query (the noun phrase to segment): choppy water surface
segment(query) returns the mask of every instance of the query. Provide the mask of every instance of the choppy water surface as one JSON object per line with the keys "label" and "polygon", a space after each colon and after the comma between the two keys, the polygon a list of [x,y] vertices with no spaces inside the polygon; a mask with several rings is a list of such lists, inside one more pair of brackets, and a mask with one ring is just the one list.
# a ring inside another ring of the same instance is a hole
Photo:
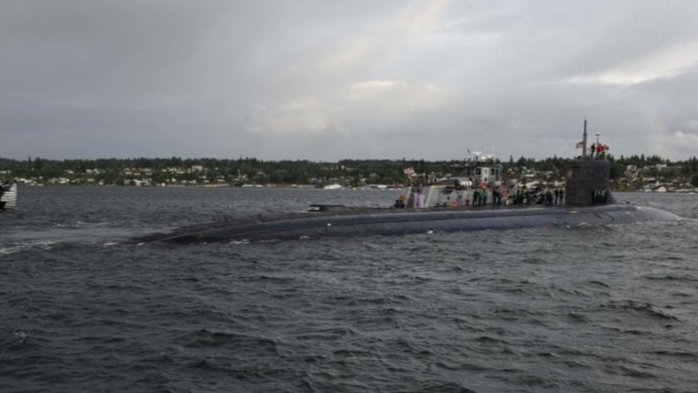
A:
{"label": "choppy water surface", "polygon": [[20,188],[21,212],[0,215],[0,392],[124,391],[357,392],[369,391],[430,392],[696,392],[698,385],[698,195],[620,195],[620,199],[667,209],[689,219],[676,223],[655,223],[580,229],[548,229],[243,244],[218,244],[175,247],[124,244],[129,237],[174,227],[254,214],[263,211],[302,211],[309,202],[386,205],[396,196],[393,192],[246,189],[54,188]]}

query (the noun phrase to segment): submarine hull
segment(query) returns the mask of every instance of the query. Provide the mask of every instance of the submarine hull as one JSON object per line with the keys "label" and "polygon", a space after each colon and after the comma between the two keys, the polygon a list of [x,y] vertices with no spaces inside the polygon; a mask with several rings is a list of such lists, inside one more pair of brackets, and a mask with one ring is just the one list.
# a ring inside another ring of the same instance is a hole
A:
{"label": "submarine hull", "polygon": [[181,244],[240,241],[281,240],[338,237],[353,237],[379,235],[385,236],[410,234],[488,230],[500,230],[541,227],[572,227],[623,224],[652,221],[678,221],[680,217],[664,210],[630,205],[605,205],[574,208],[568,207],[502,208],[485,209],[481,208],[457,209],[400,210],[364,209],[349,210],[342,213],[311,213],[274,218],[260,217],[256,219],[219,223],[193,228],[186,228],[146,240],[166,243]]}

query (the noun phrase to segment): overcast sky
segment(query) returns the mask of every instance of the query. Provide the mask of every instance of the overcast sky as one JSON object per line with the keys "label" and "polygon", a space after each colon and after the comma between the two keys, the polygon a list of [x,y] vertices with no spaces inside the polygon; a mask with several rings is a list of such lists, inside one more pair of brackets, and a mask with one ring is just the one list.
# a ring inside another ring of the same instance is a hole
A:
{"label": "overcast sky", "polygon": [[167,157],[171,156],[331,160],[346,158],[401,158],[452,159],[465,157],[467,149],[484,151],[501,156],[572,156],[586,116],[591,134],[599,132],[614,154],[656,154],[680,160],[698,153],[698,1],[607,0],[355,1],[297,0],[293,1],[169,0],[0,0],[0,157],[21,158]]}

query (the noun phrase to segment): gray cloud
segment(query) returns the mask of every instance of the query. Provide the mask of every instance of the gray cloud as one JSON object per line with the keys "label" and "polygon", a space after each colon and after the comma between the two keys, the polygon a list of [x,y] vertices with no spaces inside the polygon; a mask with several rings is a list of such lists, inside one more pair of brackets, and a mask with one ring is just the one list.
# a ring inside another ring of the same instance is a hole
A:
{"label": "gray cloud", "polygon": [[28,0],[4,2],[0,21],[0,157],[192,156],[335,159],[346,158],[460,158],[469,149],[487,149],[501,156],[570,156],[584,117],[589,118],[594,132],[601,132],[615,154],[660,154],[675,158],[698,154],[698,94],[695,90],[698,72],[698,6],[692,0],[659,2],[647,0],[587,1],[364,1],[341,3],[321,1],[113,1],[57,0],[49,2]]}

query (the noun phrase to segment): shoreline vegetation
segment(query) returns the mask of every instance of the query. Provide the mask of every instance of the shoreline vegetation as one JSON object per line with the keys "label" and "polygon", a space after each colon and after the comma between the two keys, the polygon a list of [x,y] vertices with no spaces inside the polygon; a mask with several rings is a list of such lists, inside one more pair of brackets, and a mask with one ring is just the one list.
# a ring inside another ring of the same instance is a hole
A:
{"label": "shoreline vegetation", "polygon": [[[191,186],[220,187],[368,188],[387,189],[405,187],[408,183],[403,169],[412,168],[418,173],[430,174],[439,178],[457,176],[464,162],[460,160],[434,161],[400,159],[396,160],[341,160],[337,162],[316,162],[305,160],[264,161],[253,158],[225,159],[207,158],[196,159],[175,157],[169,158],[101,159],[87,160],[83,159],[61,160],[37,158],[18,160],[0,158],[0,179],[14,179],[21,184],[40,185],[147,186],[174,187]],[[698,159],[693,157],[683,161],[672,161],[656,156],[634,156],[616,158],[610,155],[612,190],[622,191],[698,192]],[[510,156],[508,160],[499,161],[507,178],[530,184],[558,187],[564,183],[570,159],[557,157],[538,159],[521,157],[517,160]]]}

